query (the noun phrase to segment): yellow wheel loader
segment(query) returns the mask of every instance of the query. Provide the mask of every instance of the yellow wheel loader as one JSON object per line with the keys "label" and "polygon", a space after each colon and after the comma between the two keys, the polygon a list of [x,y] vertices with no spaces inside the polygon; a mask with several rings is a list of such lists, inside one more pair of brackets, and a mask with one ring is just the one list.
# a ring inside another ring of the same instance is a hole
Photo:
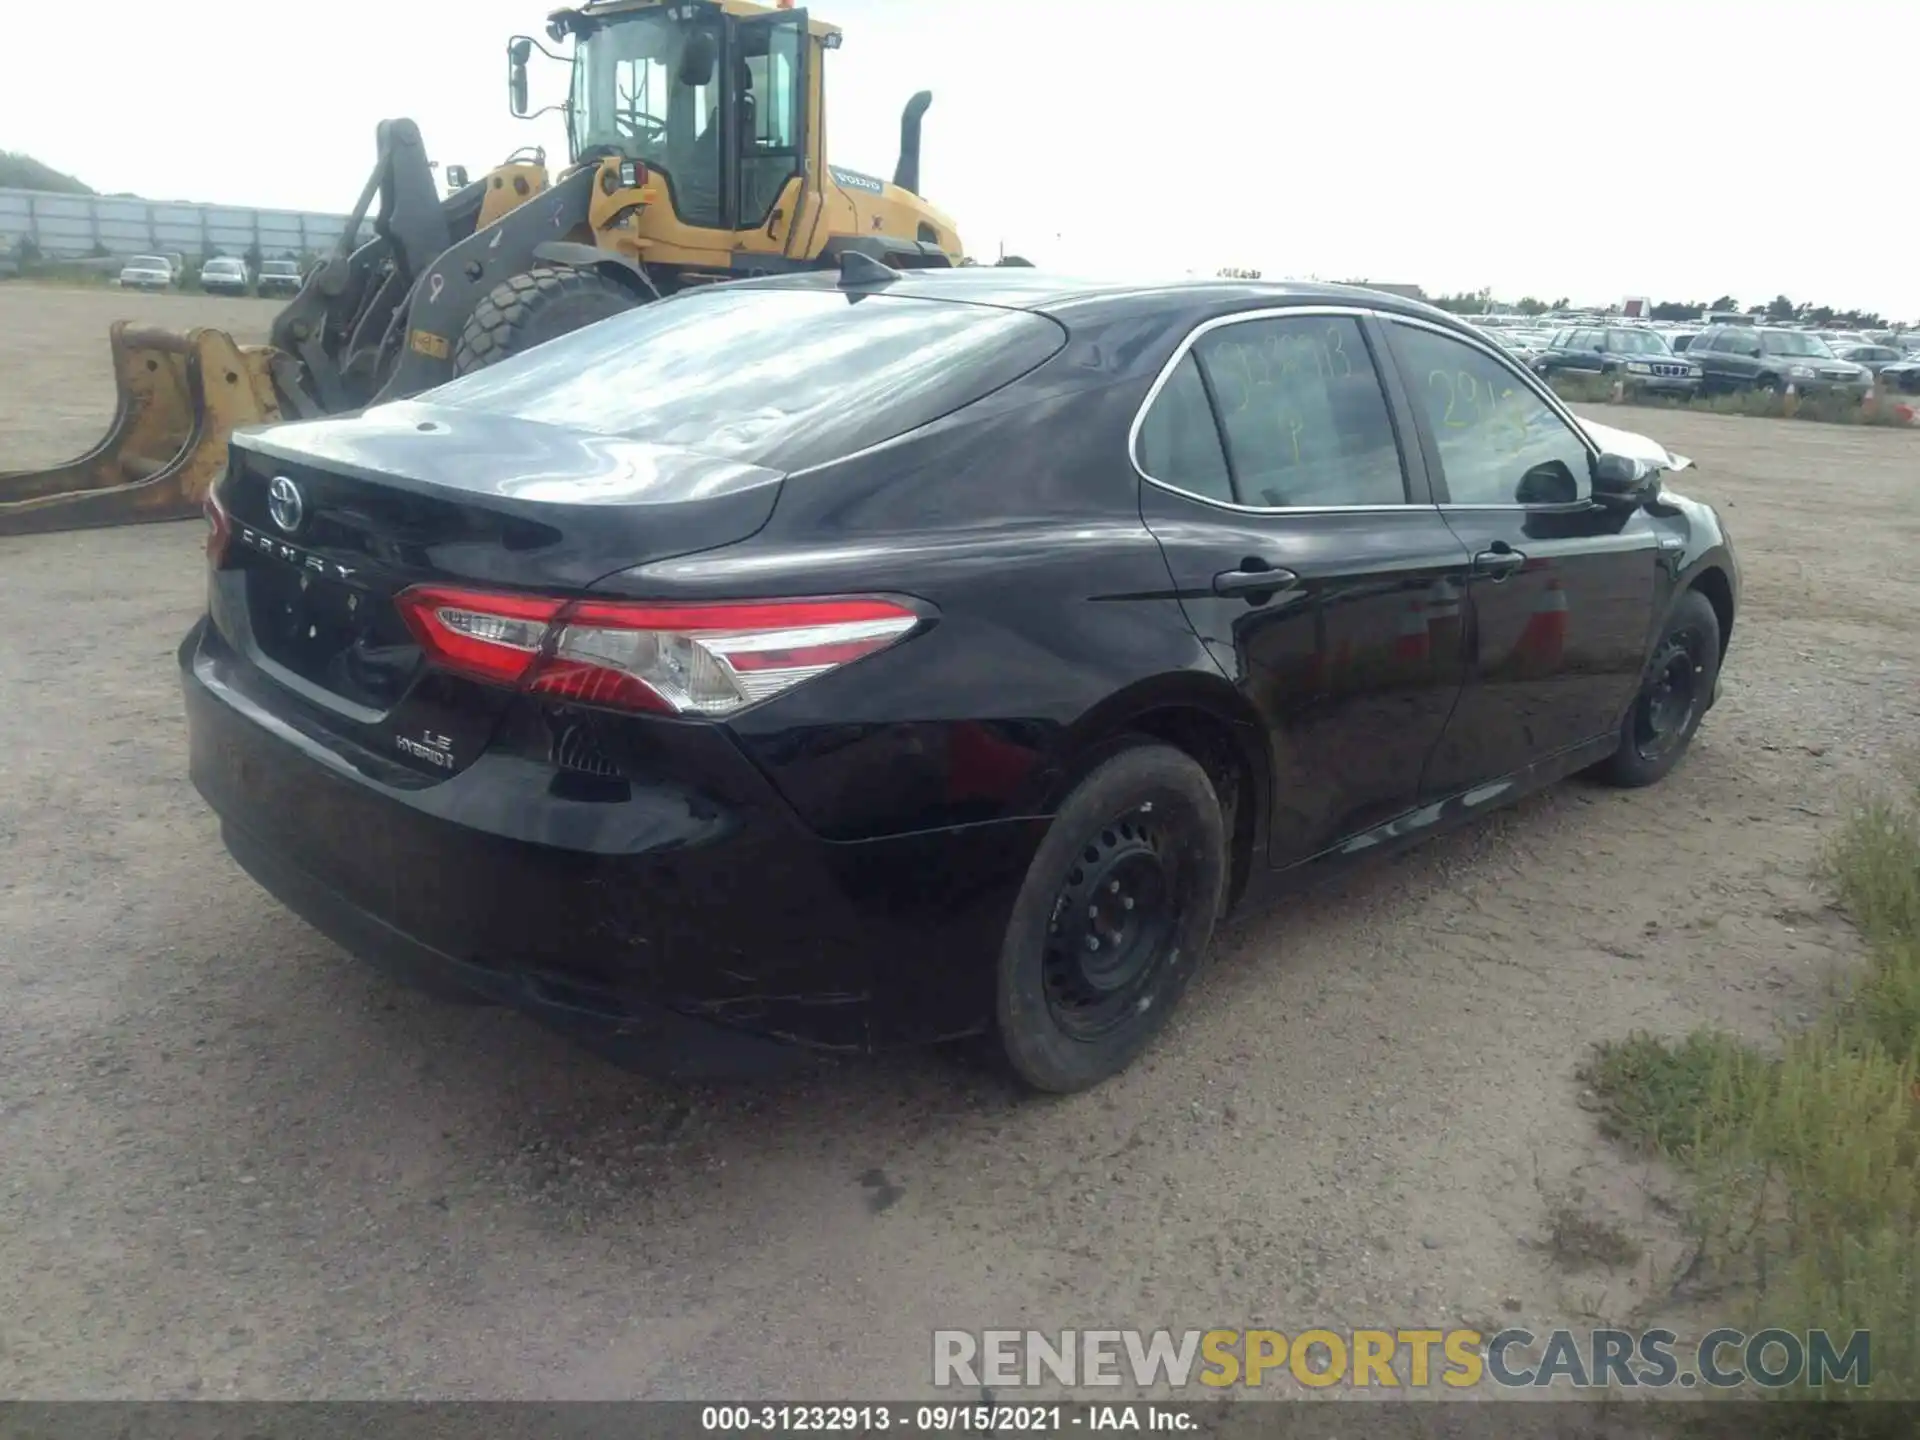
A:
{"label": "yellow wheel loader", "polygon": [[336,247],[274,321],[267,347],[240,347],[218,331],[171,333],[116,325],[111,342],[119,405],[107,439],[76,461],[42,472],[0,472],[0,535],[197,515],[235,426],[349,410],[412,395],[572,330],[694,285],[800,269],[951,266],[967,262],[952,220],[919,197],[920,125],[932,96],[915,94],[903,112],[899,161],[892,182],[826,163],[824,58],[842,34],[784,1],[775,9],[741,0],[591,0],[550,15],[545,36],[565,54],[523,35],[507,45],[509,106],[528,117],[528,68],[535,50],[571,68],[565,113],[571,163],[552,177],[540,152],[522,152],[471,184],[451,166],[452,194],[442,198],[417,126],[400,119],[379,126],[376,165]]}

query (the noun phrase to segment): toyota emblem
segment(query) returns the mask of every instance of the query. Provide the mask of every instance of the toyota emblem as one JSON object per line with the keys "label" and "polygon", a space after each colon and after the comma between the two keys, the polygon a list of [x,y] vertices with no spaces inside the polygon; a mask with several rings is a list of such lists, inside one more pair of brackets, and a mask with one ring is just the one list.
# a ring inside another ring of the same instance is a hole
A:
{"label": "toyota emblem", "polygon": [[304,501],[299,489],[291,479],[283,475],[274,477],[269,485],[268,508],[273,521],[283,532],[292,533],[298,530],[304,518]]}

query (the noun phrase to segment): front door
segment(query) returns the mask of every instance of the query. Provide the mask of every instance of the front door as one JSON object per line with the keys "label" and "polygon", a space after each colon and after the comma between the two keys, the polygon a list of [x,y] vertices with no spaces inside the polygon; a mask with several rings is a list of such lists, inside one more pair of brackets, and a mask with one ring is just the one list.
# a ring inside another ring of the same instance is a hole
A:
{"label": "front door", "polygon": [[809,40],[806,10],[793,9],[737,20],[732,25],[728,82],[725,89],[733,101],[730,130],[725,142],[732,161],[729,183],[737,249],[760,254],[784,254],[803,205],[809,125]]}
{"label": "front door", "polygon": [[1247,696],[1267,726],[1273,762],[1269,859],[1276,867],[1296,863],[1415,806],[1423,766],[1446,724],[1461,678],[1460,591],[1466,581],[1467,551],[1426,497],[1424,469],[1405,409],[1390,402],[1375,364],[1371,322],[1357,311],[1316,308],[1229,318],[1206,326],[1168,374],[1140,424],[1136,450],[1144,520],[1160,541],[1187,616],[1223,670]]}
{"label": "front door", "polygon": [[1403,380],[1414,402],[1441,515],[1473,556],[1467,595],[1470,635],[1467,681],[1422,785],[1423,796],[1435,799],[1560,756],[1617,728],[1640,683],[1660,581],[1658,541],[1644,512],[1602,508],[1591,500],[1590,462],[1596,447],[1496,349],[1409,318],[1386,322]]}

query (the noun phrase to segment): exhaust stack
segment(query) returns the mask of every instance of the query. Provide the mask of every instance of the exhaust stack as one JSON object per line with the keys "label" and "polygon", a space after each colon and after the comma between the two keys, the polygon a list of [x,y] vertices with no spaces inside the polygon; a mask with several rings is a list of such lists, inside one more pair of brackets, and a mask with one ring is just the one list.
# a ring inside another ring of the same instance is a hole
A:
{"label": "exhaust stack", "polygon": [[933,97],[931,91],[920,91],[910,99],[903,112],[901,126],[900,154],[893,181],[896,186],[916,195],[920,193],[921,120],[931,104]]}

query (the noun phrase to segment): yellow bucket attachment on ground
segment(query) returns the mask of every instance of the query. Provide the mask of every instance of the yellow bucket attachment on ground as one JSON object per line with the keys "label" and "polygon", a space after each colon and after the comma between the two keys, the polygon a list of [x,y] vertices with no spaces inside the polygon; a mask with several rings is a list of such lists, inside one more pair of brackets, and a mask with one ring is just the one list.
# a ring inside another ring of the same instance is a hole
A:
{"label": "yellow bucket attachment on ground", "polygon": [[226,463],[229,438],[236,427],[280,419],[269,367],[273,352],[269,347],[241,347],[225,332],[199,328],[186,333],[131,325],[116,321],[110,341],[118,401],[112,428],[102,442],[74,461],[45,470],[0,472],[0,536],[189,518],[200,514],[208,488]]}

